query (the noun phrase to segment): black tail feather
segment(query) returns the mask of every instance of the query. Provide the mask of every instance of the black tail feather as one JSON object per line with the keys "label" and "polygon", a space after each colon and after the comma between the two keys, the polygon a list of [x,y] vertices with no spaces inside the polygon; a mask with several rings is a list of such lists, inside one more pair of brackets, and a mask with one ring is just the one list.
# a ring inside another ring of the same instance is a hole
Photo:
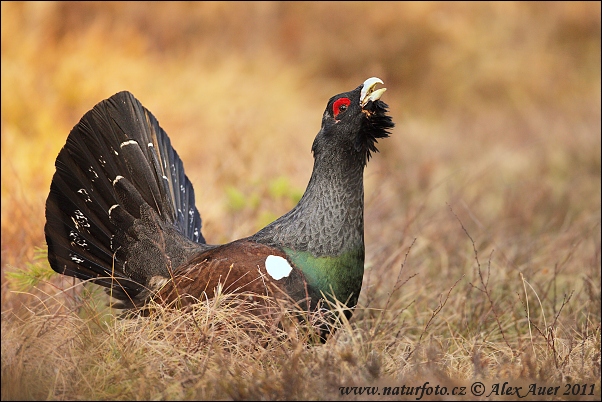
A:
{"label": "black tail feather", "polygon": [[[201,218],[195,206],[194,191],[184,171],[182,162],[155,118],[129,92],[121,92],[98,104],[84,116],[71,132],[56,161],[56,170],[46,204],[46,219],[45,233],[48,246],[48,258],[53,269],[60,273],[95,282],[114,290],[114,296],[124,299],[136,297],[147,285],[153,275],[167,273],[167,267],[173,259],[180,262],[195,249],[203,249],[205,241],[201,233]],[[138,264],[135,272],[128,270],[128,259],[146,261],[146,265]],[[162,231],[160,238],[155,238],[153,231]],[[148,259],[143,257],[159,255],[163,258]]]}

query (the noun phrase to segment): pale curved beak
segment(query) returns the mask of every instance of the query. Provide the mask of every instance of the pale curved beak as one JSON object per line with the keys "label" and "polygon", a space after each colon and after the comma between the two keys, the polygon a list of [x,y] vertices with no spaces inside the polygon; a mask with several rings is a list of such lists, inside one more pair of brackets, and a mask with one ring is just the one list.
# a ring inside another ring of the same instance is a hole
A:
{"label": "pale curved beak", "polygon": [[376,77],[372,77],[364,81],[360,96],[360,104],[363,108],[368,102],[372,101],[373,102],[379,99],[386,90],[386,88],[382,88],[375,90],[376,84],[384,84],[382,80]]}

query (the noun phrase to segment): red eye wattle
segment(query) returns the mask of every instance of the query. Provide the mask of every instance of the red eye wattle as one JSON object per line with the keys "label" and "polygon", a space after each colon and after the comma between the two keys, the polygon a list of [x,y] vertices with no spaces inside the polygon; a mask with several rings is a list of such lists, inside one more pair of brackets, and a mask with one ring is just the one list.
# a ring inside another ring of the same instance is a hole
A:
{"label": "red eye wattle", "polygon": [[335,101],[333,105],[333,114],[335,118],[339,115],[338,114],[345,111],[350,103],[350,100],[347,98],[340,98]]}

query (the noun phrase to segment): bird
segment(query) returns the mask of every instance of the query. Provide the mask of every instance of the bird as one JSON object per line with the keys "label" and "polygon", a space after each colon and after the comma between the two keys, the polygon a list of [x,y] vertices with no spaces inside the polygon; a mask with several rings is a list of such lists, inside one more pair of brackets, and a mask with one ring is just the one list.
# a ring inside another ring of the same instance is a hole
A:
{"label": "bird", "polygon": [[151,302],[180,308],[213,298],[218,292],[278,300],[290,299],[307,311],[333,310],[335,301],[345,307],[345,315],[351,316],[362,287],[365,254],[363,173],[379,139],[389,137],[394,124],[388,113],[388,105],[380,99],[386,88],[375,89],[383,80],[372,76],[354,89],[331,97],[322,116],[321,127],[311,147],[314,161],[312,174],[303,196],[290,211],[250,236],[220,245],[207,244],[202,232],[202,221],[195,203],[195,191],[184,170],[183,163],[157,119],[129,91],[122,91],[98,103],[82,117],[70,132],[56,159],[54,172],[45,206],[46,223],[44,228],[49,263],[54,271],[102,286],[118,303],[118,308],[129,310],[141,309]]}

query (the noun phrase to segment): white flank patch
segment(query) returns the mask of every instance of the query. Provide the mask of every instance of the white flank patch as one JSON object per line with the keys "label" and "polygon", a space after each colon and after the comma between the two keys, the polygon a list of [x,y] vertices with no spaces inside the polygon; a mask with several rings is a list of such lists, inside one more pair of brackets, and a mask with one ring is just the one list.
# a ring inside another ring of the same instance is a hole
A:
{"label": "white flank patch", "polygon": [[292,268],[285,258],[279,257],[280,256],[269,255],[266,259],[265,263],[266,269],[268,273],[273,279],[278,280],[288,276],[292,270]]}

